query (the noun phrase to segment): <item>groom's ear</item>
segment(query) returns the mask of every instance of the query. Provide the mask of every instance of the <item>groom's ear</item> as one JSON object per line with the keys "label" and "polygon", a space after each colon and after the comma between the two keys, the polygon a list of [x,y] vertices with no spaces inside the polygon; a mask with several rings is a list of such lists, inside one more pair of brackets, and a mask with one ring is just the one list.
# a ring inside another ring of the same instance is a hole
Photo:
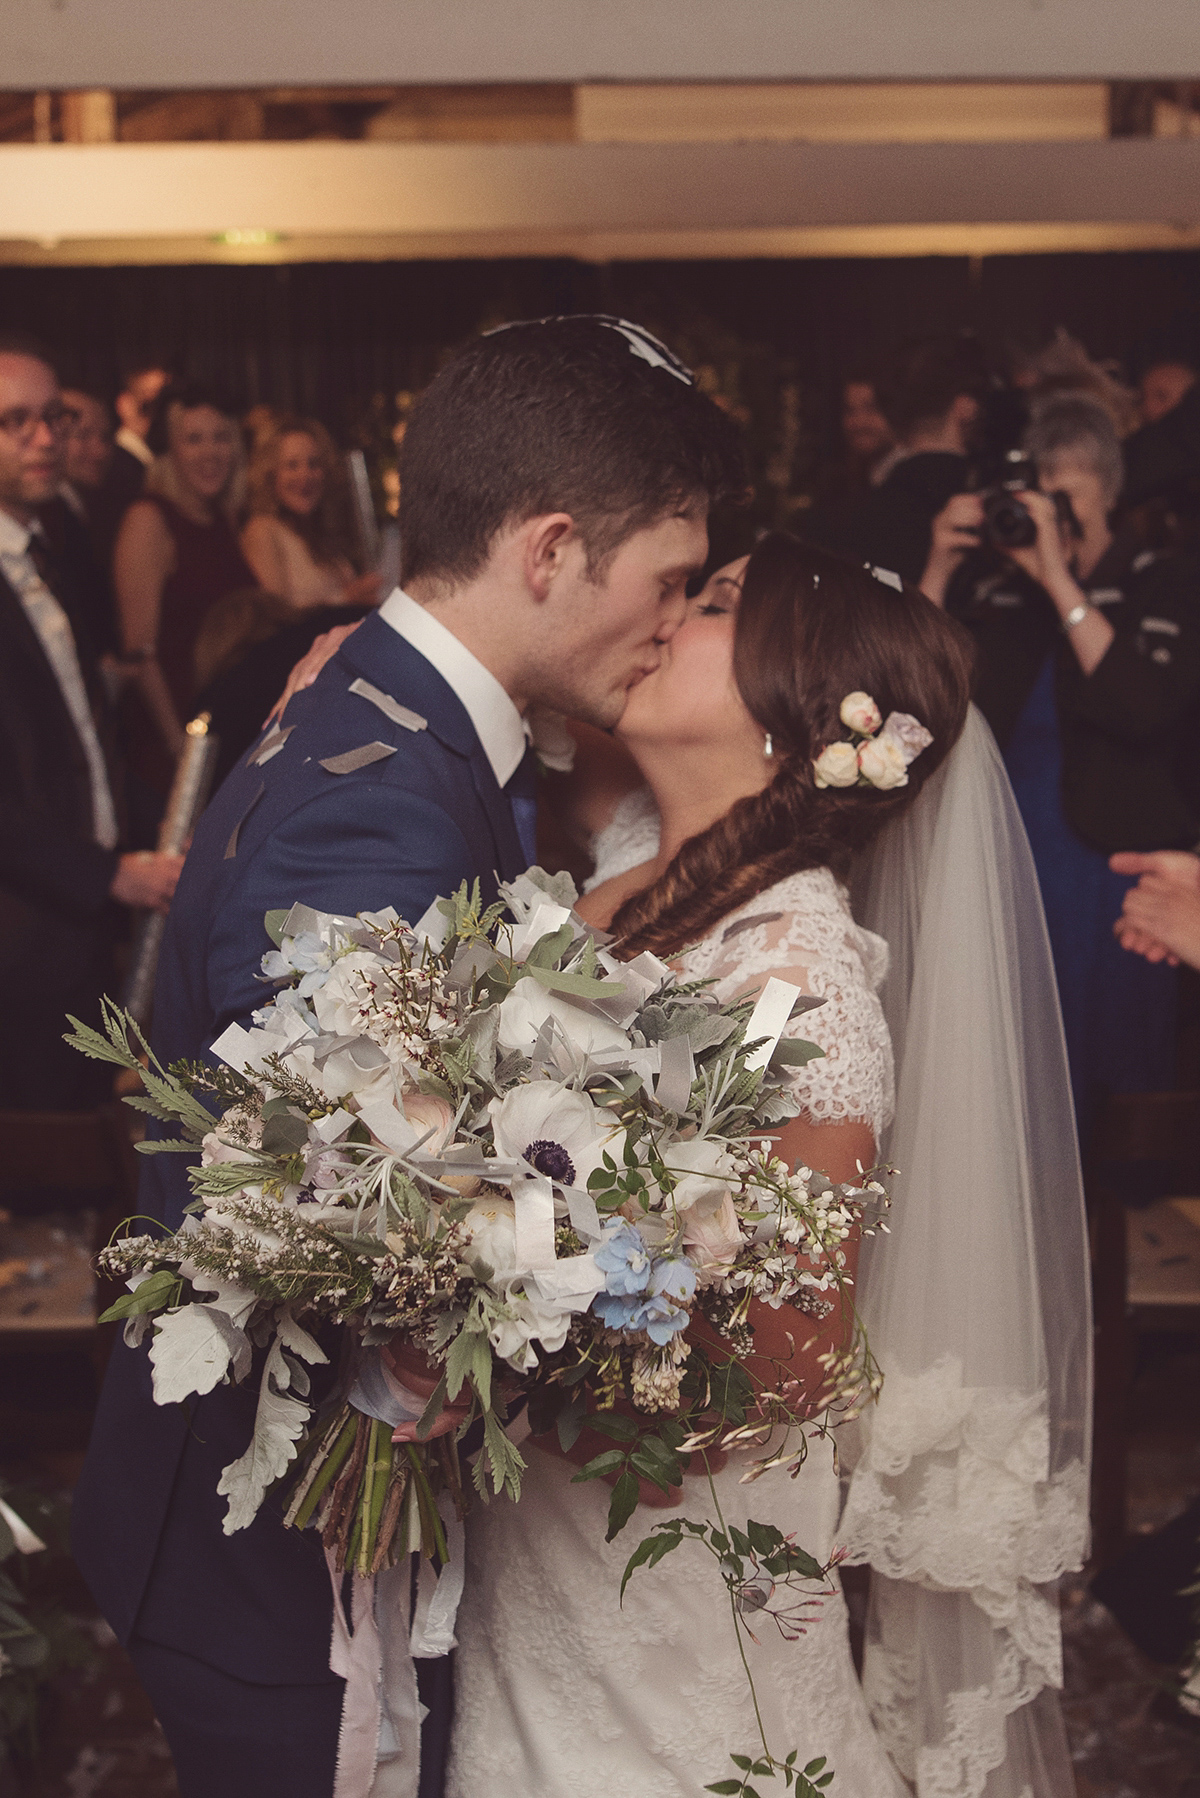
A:
{"label": "groom's ear", "polygon": [[580,551],[579,533],[570,514],[560,512],[533,517],[521,525],[519,534],[522,540],[522,569],[527,587],[538,602],[543,603],[548,599],[555,582],[562,574],[568,563],[577,559]]}

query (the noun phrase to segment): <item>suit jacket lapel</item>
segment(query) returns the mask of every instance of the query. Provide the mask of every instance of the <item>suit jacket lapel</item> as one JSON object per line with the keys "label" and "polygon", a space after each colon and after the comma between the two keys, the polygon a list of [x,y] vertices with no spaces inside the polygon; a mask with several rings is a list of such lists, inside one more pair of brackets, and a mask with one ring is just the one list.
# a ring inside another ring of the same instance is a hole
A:
{"label": "suit jacket lapel", "polygon": [[424,717],[431,735],[450,751],[468,761],[472,781],[491,829],[494,866],[501,878],[512,878],[525,867],[510,802],[499,786],[467,711],[448,683],[433,665],[378,615],[372,615],[346,642],[339,653],[356,675],[360,675]]}

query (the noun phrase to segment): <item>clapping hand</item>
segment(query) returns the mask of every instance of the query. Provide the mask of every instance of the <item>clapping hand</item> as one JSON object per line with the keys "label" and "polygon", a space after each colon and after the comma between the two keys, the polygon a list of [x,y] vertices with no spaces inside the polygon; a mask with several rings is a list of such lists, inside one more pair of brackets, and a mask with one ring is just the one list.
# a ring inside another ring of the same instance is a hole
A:
{"label": "clapping hand", "polygon": [[1165,961],[1174,967],[1181,961],[1200,969],[1200,857],[1179,850],[1144,853],[1123,852],[1110,858],[1110,869],[1119,874],[1140,876],[1138,885],[1126,894],[1122,914],[1113,929],[1122,947],[1155,963]]}

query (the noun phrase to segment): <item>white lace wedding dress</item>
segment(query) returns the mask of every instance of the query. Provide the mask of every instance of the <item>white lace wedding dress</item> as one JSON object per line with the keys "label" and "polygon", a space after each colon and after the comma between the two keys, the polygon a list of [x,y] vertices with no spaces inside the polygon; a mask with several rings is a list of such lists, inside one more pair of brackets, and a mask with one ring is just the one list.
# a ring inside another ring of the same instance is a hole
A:
{"label": "white lace wedding dress", "polygon": [[[628,1556],[661,1512],[640,1511],[611,1546],[604,1543],[609,1488],[599,1482],[573,1486],[571,1465],[530,1447],[521,1503],[476,1506],[467,1526],[467,1579],[457,1627],[456,1717],[446,1798],[696,1798],[707,1784],[731,1775],[730,1752],[754,1754],[760,1740],[724,1586],[706,1550],[687,1543],[652,1571],[637,1571],[619,1607],[619,1584]],[[802,1110],[815,1122],[866,1121],[879,1139],[893,1112],[893,1069],[889,1035],[875,991],[888,965],[886,944],[854,923],[845,892],[826,869],[791,875],[725,919],[683,960],[686,977],[712,979],[725,1001],[777,974],[825,1001],[787,1030],[818,1042],[827,1053],[793,1075]],[[776,1755],[828,1756],[837,1798],[897,1798],[905,1791],[872,1727],[850,1654],[841,1589],[825,1600],[801,1640],[786,1642],[768,1617],[745,1645],[769,1744]],[[749,1486],[739,1482],[746,1463],[732,1458],[713,1482],[725,1523],[772,1522],[822,1559],[833,1545],[840,1495],[830,1449],[818,1440],[797,1480],[777,1470]],[[684,1514],[712,1518],[712,1497],[704,1479],[687,1481]]]}

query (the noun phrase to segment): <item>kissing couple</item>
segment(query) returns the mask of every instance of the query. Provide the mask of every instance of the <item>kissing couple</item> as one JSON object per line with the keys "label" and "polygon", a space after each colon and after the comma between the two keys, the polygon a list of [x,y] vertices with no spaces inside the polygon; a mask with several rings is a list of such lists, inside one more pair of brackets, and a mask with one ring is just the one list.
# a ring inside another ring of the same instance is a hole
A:
{"label": "kissing couple", "polygon": [[[747,1650],[767,1736],[834,1767],[837,1797],[1053,1798],[1071,1786],[1054,1689],[1061,1681],[1055,1580],[1084,1555],[1088,1440],[1087,1289],[1078,1165],[1048,945],[1029,854],[990,735],[970,706],[971,653],[959,628],[915,590],[775,532],[701,585],[710,507],[746,488],[738,430],[661,343],[625,320],[582,315],[512,325],[477,340],[441,371],[416,407],[400,454],[402,585],[338,650],[232,772],[199,824],[167,927],[155,1000],[153,1046],[163,1064],[196,1057],[262,1002],[263,914],[301,902],[333,914],[393,908],[411,921],[465,880],[487,901],[535,860],[539,770],[525,719],[543,707],[617,738],[646,786],[637,841],[610,828],[604,870],[579,907],[628,956],[650,949],[724,1000],[755,994],[775,975],[821,1001],[802,1023],[824,1056],[790,1072],[800,1112],[778,1135],[777,1153],[842,1181],[886,1155],[900,1166],[892,1235],[847,1248],[885,1384],[879,1405],[848,1431],[839,1469],[820,1440],[794,1480],[775,1469],[749,1488],[738,1451],[669,1501],[732,1526],[754,1514],[828,1560],[835,1543],[873,1570],[863,1681],[856,1675],[840,1588],[825,1598],[798,1642],[767,1636]],[[418,1664],[424,1719],[419,1766],[380,1728],[373,1798],[692,1798],[757,1732],[722,1586],[700,1564],[647,1571],[617,1606],[627,1545],[603,1543],[606,1496],[544,1437],[530,1440],[521,1502],[476,1507],[469,1521],[456,1655]],[[173,1753],[182,1798],[355,1798],[338,1769],[344,1681],[329,1668],[334,1598],[318,1538],[286,1529],[269,1500],[249,1530],[225,1537],[217,1482],[253,1433],[254,1382],[217,1388],[186,1411],[154,1407],[146,1357],[116,1346],[75,1506],[75,1556],[149,1692]],[[848,1323],[755,1304],[753,1353],[818,1389]],[[191,1193],[177,1155],[149,1159],[138,1208],[176,1230]],[[408,1617],[375,1619],[394,1647],[407,1641]]]}

